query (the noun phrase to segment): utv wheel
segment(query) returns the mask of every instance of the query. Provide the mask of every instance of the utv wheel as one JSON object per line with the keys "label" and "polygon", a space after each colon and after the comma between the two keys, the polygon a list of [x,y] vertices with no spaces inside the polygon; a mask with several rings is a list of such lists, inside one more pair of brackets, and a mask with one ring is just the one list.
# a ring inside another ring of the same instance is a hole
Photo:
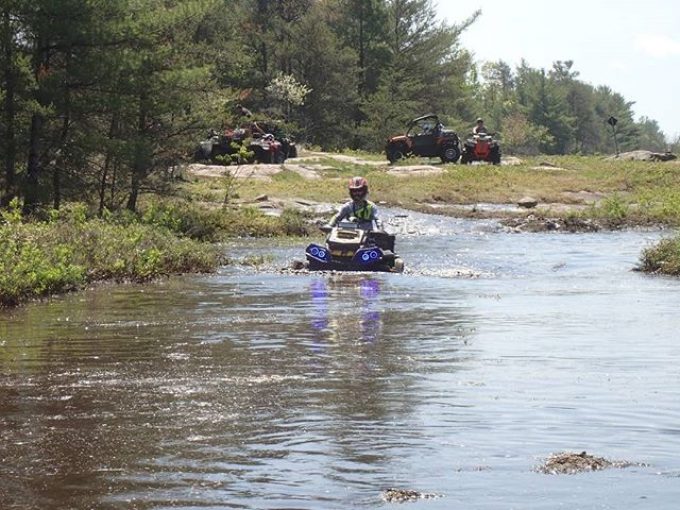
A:
{"label": "utv wheel", "polygon": [[453,145],[448,145],[443,148],[442,153],[440,157],[443,163],[455,163],[460,158],[461,154],[460,150],[457,146]]}
{"label": "utv wheel", "polygon": [[399,146],[392,146],[387,149],[387,158],[391,165],[404,158],[404,154]]}

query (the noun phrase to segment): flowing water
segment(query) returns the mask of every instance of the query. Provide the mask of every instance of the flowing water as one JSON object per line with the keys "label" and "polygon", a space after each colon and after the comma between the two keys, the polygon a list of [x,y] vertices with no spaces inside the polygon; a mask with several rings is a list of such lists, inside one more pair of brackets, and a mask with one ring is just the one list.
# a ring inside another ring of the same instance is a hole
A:
{"label": "flowing water", "polygon": [[[143,286],[105,286],[0,313],[0,507],[4,509],[365,509],[395,506],[380,499],[386,488],[410,489],[442,496],[404,504],[413,509],[676,509],[680,498],[680,317],[680,281],[632,272],[642,249],[660,237],[660,232],[623,232],[588,234],[507,234],[496,224],[413,214],[401,216],[392,211],[390,229],[399,233],[397,247],[408,265],[406,274],[297,274],[273,270],[302,255],[304,244],[271,248],[259,240],[227,248],[234,257],[271,252],[272,268],[226,267],[218,275],[181,277]],[[632,467],[571,475],[545,475],[535,470],[548,456],[566,450],[633,462]]]}

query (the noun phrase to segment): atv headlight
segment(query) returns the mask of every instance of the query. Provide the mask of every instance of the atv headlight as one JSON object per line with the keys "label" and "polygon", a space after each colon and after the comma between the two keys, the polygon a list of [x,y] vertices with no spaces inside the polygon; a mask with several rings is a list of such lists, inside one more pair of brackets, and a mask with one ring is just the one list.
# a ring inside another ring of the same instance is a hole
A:
{"label": "atv headlight", "polygon": [[357,251],[354,257],[354,261],[360,263],[365,264],[369,264],[373,263],[378,262],[383,258],[383,252],[378,248],[368,248],[366,249],[362,249]]}
{"label": "atv headlight", "polygon": [[330,254],[326,248],[315,244],[310,244],[305,251],[307,256],[321,262],[330,262],[331,258]]}

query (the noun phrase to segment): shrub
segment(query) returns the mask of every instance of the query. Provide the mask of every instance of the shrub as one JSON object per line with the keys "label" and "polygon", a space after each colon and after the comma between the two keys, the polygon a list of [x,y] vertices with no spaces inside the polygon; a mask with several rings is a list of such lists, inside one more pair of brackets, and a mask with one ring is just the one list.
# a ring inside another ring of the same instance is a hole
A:
{"label": "shrub", "polygon": [[665,239],[653,246],[644,250],[641,257],[641,264],[639,269],[645,272],[663,274],[676,276],[680,276],[680,236],[673,238]]}
{"label": "shrub", "polygon": [[92,281],[104,279],[144,281],[163,275],[187,272],[206,272],[214,270],[221,261],[221,254],[216,246],[176,237],[169,229],[137,223],[123,225],[102,220],[86,220],[83,208],[75,207],[49,213],[50,221],[23,223],[12,221],[0,225],[0,306],[12,306],[31,298],[72,290]]}

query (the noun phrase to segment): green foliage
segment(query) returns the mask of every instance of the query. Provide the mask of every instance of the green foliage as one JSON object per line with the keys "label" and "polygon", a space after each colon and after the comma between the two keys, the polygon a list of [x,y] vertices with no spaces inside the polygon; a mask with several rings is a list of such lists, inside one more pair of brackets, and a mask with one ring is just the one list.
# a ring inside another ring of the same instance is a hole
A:
{"label": "green foliage", "polygon": [[641,256],[639,269],[646,272],[676,276],[680,276],[680,237],[676,237],[662,240],[655,245],[644,250]]}
{"label": "green foliage", "polygon": [[279,220],[280,222],[282,232],[289,236],[304,236],[309,235],[309,224],[305,217],[300,213],[291,209],[285,209],[282,214]]}
{"label": "green foliage", "polygon": [[8,68],[3,81],[10,95],[4,104],[3,127],[11,154],[4,160],[7,182],[12,181],[25,162],[27,171],[19,186],[5,191],[23,197],[25,210],[31,211],[68,200],[99,200],[101,210],[107,205],[115,209],[124,199],[133,211],[141,188],[155,186],[154,178],[161,175],[189,150],[205,112],[203,96],[211,86],[209,65],[196,53],[192,37],[199,21],[216,6],[217,0],[177,0],[165,2],[154,0],[121,0],[113,3],[106,0],[70,1],[37,0],[33,2],[13,2],[2,8],[8,22],[2,27],[10,32],[0,39]]}
{"label": "green foliage", "polygon": [[15,225],[21,223],[22,219],[22,206],[18,198],[14,197],[11,201],[7,209],[0,209],[0,217],[2,218],[2,222],[10,225]]}
{"label": "green foliage", "polygon": [[[180,239],[171,234],[169,230],[137,223],[123,225],[113,222],[83,219],[81,207],[75,207],[71,213],[55,215],[50,222],[10,223],[0,225],[0,306],[12,306],[31,298],[75,289],[95,280],[107,279],[143,281],[166,274],[214,270],[222,257],[216,247],[185,239]],[[157,224],[162,223],[167,215],[156,215]]]}
{"label": "green foliage", "polygon": [[668,149],[668,145],[665,139],[664,134],[660,129],[658,123],[654,120],[645,117],[641,117],[638,127],[640,134],[638,142],[638,148],[658,152],[664,152]]}
{"label": "green foliage", "polygon": [[235,144],[234,145],[235,152],[230,155],[231,163],[239,165],[243,164],[252,163],[254,160],[255,155],[254,151],[250,151],[248,148],[249,144],[248,140],[243,143],[239,145]]}
{"label": "green foliage", "polygon": [[305,104],[298,109],[299,123],[304,128],[301,134],[308,142],[328,148],[338,149],[348,146],[353,136],[354,128],[354,118],[358,96],[358,73],[356,67],[356,57],[351,49],[343,46],[331,27],[322,3],[315,3],[291,30],[291,35],[296,42],[295,47],[291,48],[291,57],[299,66],[298,80],[312,90],[306,95]]}
{"label": "green foliage", "polygon": [[[478,105],[478,113],[490,119],[487,123],[492,130],[500,132],[503,145],[511,152],[522,154],[581,154],[614,153],[618,146],[620,152],[636,149],[665,150],[666,146],[663,135],[655,122],[645,118],[635,123],[632,107],[634,103],[605,86],[596,87],[578,80],[578,72],[573,70],[574,61],[556,61],[550,71],[532,68],[524,61],[513,71],[503,61],[486,63],[482,67],[482,84],[477,83],[475,74],[471,75],[471,83],[474,87],[474,97]],[[612,116],[617,117],[616,136],[607,121]]]}
{"label": "green foliage", "polygon": [[624,220],[630,213],[630,208],[629,203],[618,194],[615,194],[606,198],[598,207],[600,214],[606,218],[616,222]]}
{"label": "green foliage", "polygon": [[504,153],[511,154],[530,154],[535,155],[540,153],[540,148],[553,142],[553,138],[549,133],[547,128],[533,124],[529,120],[525,115],[519,112],[509,114],[502,119],[503,130],[502,145]]}
{"label": "green foliage", "polygon": [[298,236],[307,234],[307,224],[303,215],[293,210],[284,210],[280,217],[264,215],[259,209],[253,208],[210,207],[187,201],[163,200],[165,201],[154,201],[142,207],[143,213],[140,221],[150,226],[166,228],[179,236],[203,242],[219,242],[231,237],[268,237],[284,235]]}

